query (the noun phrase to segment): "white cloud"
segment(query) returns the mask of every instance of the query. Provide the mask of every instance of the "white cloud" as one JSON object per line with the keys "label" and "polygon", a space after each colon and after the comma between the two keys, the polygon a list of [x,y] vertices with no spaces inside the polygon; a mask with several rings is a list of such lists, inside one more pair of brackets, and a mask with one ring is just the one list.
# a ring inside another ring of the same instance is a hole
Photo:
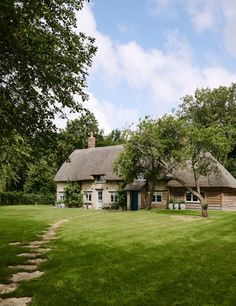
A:
{"label": "white cloud", "polygon": [[[126,128],[137,121],[139,117],[138,111],[128,107],[124,107],[119,105],[115,105],[108,101],[101,101],[96,98],[92,93],[88,93],[90,98],[89,101],[83,102],[83,107],[87,109],[93,113],[99,124],[99,128],[104,130],[105,134],[109,134],[113,129],[120,128]],[[81,115],[78,113],[70,113],[68,108],[64,110],[67,117],[66,119],[56,118],[55,123],[58,128],[65,128],[66,124],[68,120],[73,120],[79,117]],[[79,97],[75,97],[75,99],[79,99]]]}
{"label": "white cloud", "polygon": [[220,12],[219,9],[219,4],[220,4],[218,0],[201,0],[203,1],[195,0],[191,0],[186,2],[187,7],[193,23],[197,31],[203,31],[209,29],[215,29],[218,24],[219,18],[218,13]]}
{"label": "white cloud", "polygon": [[[93,80],[100,79],[104,80],[104,88],[107,86],[113,86],[115,91],[123,82],[138,96],[147,93],[139,99],[143,101],[143,113],[139,114],[137,109],[126,106],[115,105],[110,101],[98,100],[94,93],[90,93],[90,100],[87,106],[95,115],[99,122],[101,127],[107,132],[115,128],[134,122],[148,110],[155,115],[159,115],[168,112],[179,104],[179,98],[187,94],[193,94],[197,87],[216,87],[220,85],[229,85],[236,80],[236,73],[231,73],[224,68],[215,64],[209,63],[208,67],[200,68],[194,61],[194,53],[186,37],[183,36],[175,29],[166,33],[166,42],[164,50],[156,49],[145,49],[133,40],[125,44],[121,44],[113,41],[110,37],[98,31],[92,10],[89,5],[85,5],[85,9],[79,14],[79,29],[96,38],[96,43],[98,50],[92,70]],[[191,4],[188,9],[196,9],[191,15],[199,30],[207,29],[213,25],[215,21],[215,10],[212,11],[212,15],[208,15],[212,4],[214,0],[202,0],[201,3],[206,3],[209,5],[200,8],[196,5],[200,1],[190,0]],[[234,21],[233,17],[227,16],[228,23],[225,28],[227,28],[230,36],[234,33],[236,26],[233,28]],[[162,9],[166,8],[170,1],[156,1]],[[231,49],[236,48],[236,37],[235,41],[228,39],[232,42]],[[231,13],[225,8],[225,16]],[[185,1],[187,0],[178,0],[175,2]],[[224,0],[216,0],[219,3]]]}
{"label": "white cloud", "polygon": [[175,17],[178,12],[177,6],[179,2],[183,1],[181,0],[174,0],[176,1],[170,0],[146,0],[146,7],[151,14],[155,16],[155,15],[159,15],[167,10],[168,10],[168,14],[167,17]]}
{"label": "white cloud", "polygon": [[78,30],[96,38],[95,44],[98,48],[96,55],[94,59],[91,73],[94,74],[98,72],[100,75],[104,76],[104,80],[111,86],[116,85],[119,79],[119,73],[120,75],[119,67],[116,54],[116,48],[114,43],[109,36],[101,33],[96,29],[96,22],[90,6],[87,4],[85,4],[83,10],[77,13],[77,22]]}

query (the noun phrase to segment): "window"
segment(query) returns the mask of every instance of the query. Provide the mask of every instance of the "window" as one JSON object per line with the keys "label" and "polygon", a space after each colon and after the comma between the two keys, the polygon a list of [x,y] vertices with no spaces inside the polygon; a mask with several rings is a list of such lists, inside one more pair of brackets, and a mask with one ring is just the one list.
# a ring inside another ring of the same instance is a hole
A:
{"label": "window", "polygon": [[144,173],[139,173],[136,175],[136,179],[141,181],[145,181]]}
{"label": "window", "polygon": [[[186,192],[186,202],[199,202],[199,199],[194,195],[190,192]],[[204,198],[204,193],[201,192],[201,194]]]}
{"label": "window", "polygon": [[116,203],[117,201],[117,196],[116,192],[110,192],[110,202],[112,203]]}
{"label": "window", "polygon": [[91,203],[92,201],[92,192],[85,192],[85,200],[87,203]]}
{"label": "window", "polygon": [[162,193],[158,192],[154,192],[152,200],[152,202],[162,202]]}
{"label": "window", "polygon": [[66,198],[66,192],[62,191],[64,192],[59,192],[59,200],[64,201]]}
{"label": "window", "polygon": [[98,175],[100,176],[96,176],[95,179],[95,183],[106,183],[106,179],[105,175]]}
{"label": "window", "polygon": [[103,190],[98,190],[98,201],[100,204],[103,200]]}

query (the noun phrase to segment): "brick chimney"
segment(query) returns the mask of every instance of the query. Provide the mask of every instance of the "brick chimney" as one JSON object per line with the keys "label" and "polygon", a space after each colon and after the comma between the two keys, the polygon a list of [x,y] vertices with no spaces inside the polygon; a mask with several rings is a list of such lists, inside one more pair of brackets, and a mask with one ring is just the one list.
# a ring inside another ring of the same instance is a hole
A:
{"label": "brick chimney", "polygon": [[90,137],[88,137],[88,148],[95,148],[96,139],[95,138],[93,135],[93,132],[91,132],[90,135]]}

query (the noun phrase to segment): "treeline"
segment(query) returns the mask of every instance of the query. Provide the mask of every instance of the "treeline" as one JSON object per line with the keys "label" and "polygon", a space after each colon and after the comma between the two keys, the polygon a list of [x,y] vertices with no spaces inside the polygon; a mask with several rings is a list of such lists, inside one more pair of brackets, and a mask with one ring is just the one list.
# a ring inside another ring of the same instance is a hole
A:
{"label": "treeline", "polygon": [[[57,170],[75,149],[82,149],[87,147],[87,139],[91,131],[96,138],[96,146],[103,146],[119,144],[125,142],[125,133],[119,130],[114,130],[108,135],[104,135],[104,131],[98,127],[98,122],[93,114],[88,112],[84,112],[76,119],[68,122],[64,129],[57,130],[51,125],[44,132],[36,133],[27,137],[16,134],[14,138],[5,138],[4,149],[0,154],[0,192],[22,192],[26,194],[49,195],[54,195],[56,190],[55,184],[53,180]],[[11,194],[6,194],[6,198],[10,203],[14,198],[16,202],[22,202],[22,193],[16,197]],[[37,203],[41,201],[35,198]],[[27,199],[25,199],[28,204]]]}
{"label": "treeline", "polygon": [[[80,148],[86,148],[88,135],[92,132],[96,138],[96,146],[105,146],[125,143],[129,131],[114,130],[108,135],[104,136],[104,131],[99,128],[98,122],[93,114],[89,112],[81,112],[79,117],[75,120],[69,121],[64,129],[56,130],[52,123],[47,125],[42,129],[29,133],[11,132],[11,137],[6,136],[2,137],[0,157],[0,192],[10,192],[15,191],[30,194],[35,194],[54,195],[56,188],[53,179],[57,170],[75,149]],[[177,118],[182,118],[188,123],[200,128],[201,130],[205,128],[214,131],[215,128],[221,131],[222,135],[227,138],[227,148],[224,149],[225,155],[214,156],[236,177],[236,84],[227,87],[221,86],[215,89],[197,89],[194,94],[183,97],[175,116]],[[171,135],[167,136],[171,139]]]}

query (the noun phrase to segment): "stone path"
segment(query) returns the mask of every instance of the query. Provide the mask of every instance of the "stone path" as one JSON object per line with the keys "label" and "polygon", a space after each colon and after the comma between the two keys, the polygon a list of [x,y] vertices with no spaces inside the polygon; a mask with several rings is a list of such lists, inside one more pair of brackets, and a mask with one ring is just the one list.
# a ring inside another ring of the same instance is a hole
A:
{"label": "stone path", "polygon": [[[27,252],[18,254],[17,256],[27,258],[27,264],[15,265],[8,266],[10,269],[14,269],[15,271],[10,278],[11,283],[7,284],[0,284],[0,295],[11,293],[15,291],[19,286],[19,282],[24,281],[28,281],[33,279],[38,278],[44,274],[44,272],[38,270],[40,264],[48,260],[45,258],[41,258],[41,255],[45,254],[51,251],[51,248],[44,246],[54,239],[57,239],[56,234],[56,230],[64,223],[69,220],[65,219],[57,222],[51,225],[48,230],[44,231],[42,235],[37,235],[43,239],[30,242],[28,245],[23,245],[19,242],[15,241],[8,244],[11,246],[21,246],[30,250]],[[22,297],[18,298],[0,298],[0,306],[26,306],[32,301],[32,297]]]}

